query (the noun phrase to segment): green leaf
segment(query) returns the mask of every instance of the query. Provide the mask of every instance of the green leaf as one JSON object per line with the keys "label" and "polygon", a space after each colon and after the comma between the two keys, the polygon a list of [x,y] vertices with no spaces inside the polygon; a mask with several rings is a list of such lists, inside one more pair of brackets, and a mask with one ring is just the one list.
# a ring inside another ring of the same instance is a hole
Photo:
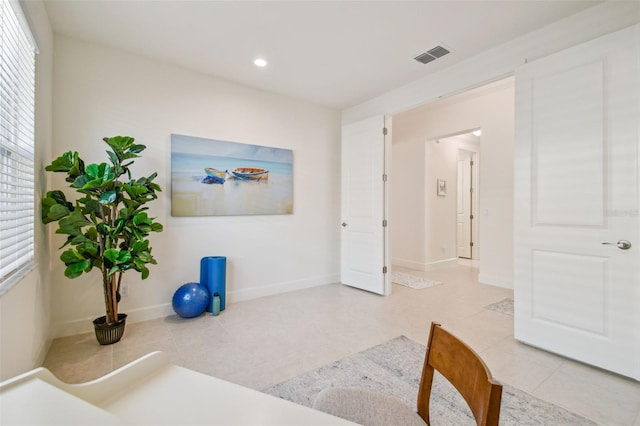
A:
{"label": "green leaf", "polygon": [[136,240],[132,246],[132,251],[135,253],[139,253],[148,249],[149,245],[149,240]]}
{"label": "green leaf", "polygon": [[98,233],[96,228],[94,227],[92,227],[88,229],[87,230],[84,235],[85,235],[86,238],[91,241],[96,242],[98,238]]}
{"label": "green leaf", "polygon": [[119,250],[115,249],[108,249],[103,253],[103,257],[109,260],[112,264],[116,264],[118,259]]}
{"label": "green leaf", "polygon": [[70,214],[70,210],[64,205],[58,204],[54,204],[49,210],[47,216],[47,218],[51,221],[57,221],[69,215]]}
{"label": "green leaf", "polygon": [[111,229],[111,227],[107,224],[103,222],[102,223],[98,223],[96,226],[96,231],[101,235],[108,235]]}
{"label": "green leaf", "polygon": [[104,253],[104,257],[110,261],[114,266],[118,265],[125,264],[131,260],[131,253],[127,250],[108,249]]}
{"label": "green leaf", "polygon": [[151,222],[146,212],[139,212],[134,216],[133,221],[134,225],[139,226],[139,227],[145,224],[150,224]]}
{"label": "green leaf", "polygon": [[87,183],[91,181],[90,177],[86,175],[81,175],[76,177],[71,185],[72,188],[80,189],[84,187]]}
{"label": "green leaf", "polygon": [[142,194],[148,193],[148,189],[144,186],[133,183],[131,184],[125,184],[123,187],[127,194],[133,199],[137,198]]}
{"label": "green leaf", "polygon": [[110,151],[106,151],[110,159],[110,160],[114,166],[118,164],[119,164],[119,160],[117,156],[114,152]]}
{"label": "green leaf", "polygon": [[85,243],[94,243],[92,240],[88,239],[85,235],[81,234],[73,236],[69,236],[71,237],[70,243],[74,245],[77,245]]}
{"label": "green leaf", "polygon": [[88,268],[90,268],[90,263],[86,260],[82,260],[82,261],[68,265],[64,273],[66,277],[71,278],[75,278],[81,275]]}
{"label": "green leaf", "polygon": [[102,194],[101,194],[99,199],[101,204],[112,204],[116,201],[117,197],[116,191],[109,191]]}
{"label": "green leaf", "polygon": [[86,166],[85,171],[85,172],[90,178],[94,179],[100,176],[100,166],[97,164],[90,164]]}
{"label": "green leaf", "polygon": [[59,220],[69,214],[70,211],[73,210],[73,205],[67,201],[63,192],[59,191],[50,191],[42,198],[41,207],[41,216],[42,220],[45,224]]}
{"label": "green leaf", "polygon": [[107,276],[111,276],[116,273],[120,271],[119,267],[117,266],[113,266],[108,272]]}
{"label": "green leaf", "polygon": [[151,225],[151,230],[155,232],[162,232],[163,230],[163,225],[159,223],[155,222]]}
{"label": "green leaf", "polygon": [[41,202],[41,217],[42,221],[46,224],[55,221],[49,218],[49,213],[51,208],[55,205],[57,205],[56,201],[52,198],[46,197],[44,197]]}
{"label": "green leaf", "polygon": [[71,182],[78,176],[84,174],[84,162],[79,156],[77,152],[68,151],[63,154],[54,160],[49,166],[45,167],[46,171],[61,172],[65,172],[69,175],[66,180]]}
{"label": "green leaf", "polygon": [[116,137],[106,138],[102,139],[112,148],[114,152],[118,157],[121,160],[123,157],[124,152],[130,148],[135,140],[134,138],[126,136],[114,136]]}
{"label": "green leaf", "polygon": [[47,192],[46,197],[48,198],[52,198],[58,204],[65,205],[70,210],[74,209],[73,208],[73,204],[67,201],[65,194],[62,191],[58,190],[53,190],[55,191],[51,191]]}
{"label": "green leaf", "polygon": [[137,254],[137,258],[141,260],[142,262],[146,263],[150,263],[153,259],[153,258],[150,253],[146,252],[142,252]]}
{"label": "green leaf", "polygon": [[138,154],[139,153],[146,149],[146,146],[141,144],[133,144],[128,148],[129,152]]}
{"label": "green leaf", "polygon": [[117,219],[114,224],[113,231],[113,233],[117,235],[121,234],[123,230],[125,227],[125,221],[121,219]]}
{"label": "green leaf", "polygon": [[67,217],[62,218],[58,223],[59,227],[56,233],[63,234],[74,235],[72,236],[78,235],[82,233],[82,227],[93,224],[91,222],[87,221],[79,210],[75,209],[74,211],[70,213]]}
{"label": "green leaf", "polygon": [[87,191],[104,187],[111,183],[115,178],[115,176],[110,165],[106,163],[101,163],[99,164],[91,164],[86,167],[86,175],[80,176],[74,180],[72,187],[76,188],[80,188],[84,191]]}
{"label": "green leaf", "polygon": [[99,247],[98,244],[88,241],[90,242],[84,242],[84,243],[77,246],[77,251],[85,257],[87,257],[87,256],[92,258],[97,256],[99,251]]}
{"label": "green leaf", "polygon": [[73,249],[69,249],[69,250],[64,251],[60,257],[61,260],[67,265],[73,264],[78,262],[79,261],[83,260],[82,256],[81,256],[74,250]]}
{"label": "green leaf", "polygon": [[77,153],[69,151],[63,154],[57,158],[49,165],[45,167],[45,171],[62,172],[68,172],[73,168],[74,164],[74,154],[77,158]]}
{"label": "green leaf", "polygon": [[122,252],[121,250],[118,256],[117,263],[120,264],[128,262],[131,260],[131,253],[128,251],[123,250]]}

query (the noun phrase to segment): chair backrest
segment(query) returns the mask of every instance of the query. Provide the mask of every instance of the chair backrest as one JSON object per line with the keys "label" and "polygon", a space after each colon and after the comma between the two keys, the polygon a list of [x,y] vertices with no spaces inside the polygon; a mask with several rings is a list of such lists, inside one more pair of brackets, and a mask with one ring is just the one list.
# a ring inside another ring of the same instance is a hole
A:
{"label": "chair backrest", "polygon": [[458,391],[466,401],[478,425],[498,425],[502,392],[502,385],[494,381],[488,368],[476,352],[463,342],[442,328],[440,324],[432,323],[431,326],[417,402],[418,413],[429,425],[429,403],[433,378],[435,369],[441,373]]}

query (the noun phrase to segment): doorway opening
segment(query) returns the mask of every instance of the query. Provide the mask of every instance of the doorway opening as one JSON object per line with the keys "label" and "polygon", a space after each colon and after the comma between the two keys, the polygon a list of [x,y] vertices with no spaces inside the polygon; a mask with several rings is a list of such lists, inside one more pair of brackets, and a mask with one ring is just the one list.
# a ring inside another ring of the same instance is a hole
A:
{"label": "doorway opening", "polygon": [[[455,230],[456,247],[455,252],[457,259],[479,260],[479,217],[478,212],[479,200],[478,196],[479,180],[479,161],[480,141],[482,132],[480,128],[469,131],[465,131],[452,135],[440,137],[435,140],[435,146],[433,150],[441,152],[432,154],[434,161],[426,162],[426,167],[448,168],[442,173],[451,177],[455,174],[456,178],[449,189],[455,191],[450,194],[455,200],[455,212],[453,212],[454,202],[435,204],[435,207],[444,209],[441,215],[454,214],[456,223]],[[446,196],[447,194],[438,187],[438,196]],[[442,162],[442,158],[450,157],[449,161]],[[436,166],[435,161],[441,163]],[[449,155],[443,154],[447,152],[451,153]],[[441,178],[438,182],[442,182]]]}
{"label": "doorway opening", "polygon": [[512,236],[513,172],[514,82],[513,76],[397,114],[392,117],[393,121],[389,194],[390,230],[390,255],[392,267],[425,272],[455,265],[470,266],[477,269],[481,283],[508,287],[511,283]]}

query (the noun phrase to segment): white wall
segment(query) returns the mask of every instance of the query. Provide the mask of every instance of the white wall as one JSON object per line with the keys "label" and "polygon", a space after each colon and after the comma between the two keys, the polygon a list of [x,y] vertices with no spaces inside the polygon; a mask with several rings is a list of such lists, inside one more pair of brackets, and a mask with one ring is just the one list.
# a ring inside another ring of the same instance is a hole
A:
{"label": "white wall", "polygon": [[[0,296],[0,380],[4,380],[41,365],[50,344],[51,334],[50,283],[48,269],[48,239],[43,225],[36,219],[35,226],[35,256],[36,268],[29,273]],[[39,53],[36,57],[36,91],[35,106],[36,112],[35,135],[35,165],[36,213],[40,210],[39,197],[45,190],[45,181],[41,173],[42,165],[50,161],[52,125],[52,113],[51,109],[52,93],[53,36],[44,5],[38,1],[31,1],[21,4],[39,48]]]}
{"label": "white wall", "polygon": [[[456,257],[455,220],[456,203],[455,194],[457,146],[453,143],[435,143],[435,139],[478,128],[482,129],[479,156],[480,160],[479,193],[479,240],[481,255],[480,282],[512,289],[513,261],[512,247],[513,243],[513,140],[514,98],[513,79],[509,78],[455,97],[398,114],[393,116],[393,132],[391,183],[391,224],[392,258],[394,264],[426,270],[433,266]],[[436,197],[435,192],[437,178],[447,178],[450,193],[445,197]],[[417,182],[423,177],[424,183]]]}
{"label": "white wall", "polygon": [[[236,301],[339,281],[339,171],[340,117],[337,111],[231,83],[119,51],[56,35],[56,49],[54,73],[54,151],[55,156],[70,149],[79,151],[86,162],[106,161],[104,136],[129,135],[148,147],[134,169],[136,175],[147,175],[157,170],[162,191],[160,200],[151,205],[151,212],[165,227],[164,232],[152,235],[151,242],[158,265],[152,266],[149,279],[142,281],[135,272],[124,276],[129,285],[129,296],[120,302],[120,311],[129,314],[129,322],[172,314],[171,296],[182,283],[199,280],[199,263],[202,256],[227,255],[227,295],[230,306]],[[170,137],[172,133],[292,149],[294,154],[294,215],[217,217],[170,217]],[[96,271],[74,280],[65,279],[56,244],[52,246],[53,313],[56,337],[92,329],[90,319],[104,314],[100,278]],[[56,175],[54,185],[65,185]]]}
{"label": "white wall", "polygon": [[396,127],[397,116],[393,118],[393,125],[391,155],[391,169],[389,175],[389,224],[391,260],[392,265],[401,266],[419,270],[426,270],[425,237],[427,232],[425,226],[425,203],[426,183],[425,152],[426,146],[425,141],[418,132],[414,132],[412,126],[406,124],[400,119],[400,126]]}
{"label": "white wall", "polygon": [[[424,261],[426,265],[439,264],[445,263],[450,260],[457,260],[456,255],[457,251],[456,242],[456,221],[457,201],[456,192],[457,170],[457,147],[455,143],[440,142],[436,140],[424,141],[426,147],[424,160],[426,169],[425,178],[426,191],[424,195],[425,213],[425,227],[426,231],[423,237],[426,248]],[[444,179],[447,187],[446,195],[440,197],[437,192],[437,183],[438,179]]]}

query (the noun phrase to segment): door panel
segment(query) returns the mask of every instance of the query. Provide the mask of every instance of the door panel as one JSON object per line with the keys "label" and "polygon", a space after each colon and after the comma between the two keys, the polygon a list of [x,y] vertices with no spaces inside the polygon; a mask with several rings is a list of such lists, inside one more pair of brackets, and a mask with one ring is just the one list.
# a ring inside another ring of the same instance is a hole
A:
{"label": "door panel", "polygon": [[[561,225],[602,226],[604,217],[604,178],[605,152],[603,130],[605,117],[603,61],[599,60],[535,79],[532,92],[533,100],[535,141],[533,145],[534,165],[534,203],[536,224]],[[579,109],[572,107],[573,103],[579,104]]]}
{"label": "door panel", "polygon": [[[640,265],[638,261],[640,242],[638,206],[638,125],[640,94],[638,58],[639,26],[635,26],[536,61],[522,67],[516,74],[515,203],[514,209],[515,289],[515,338],[524,342],[640,380]],[[627,250],[601,243],[628,239],[633,245]]]}
{"label": "door panel", "polygon": [[607,257],[570,254],[538,250],[533,250],[532,276],[533,299],[532,304],[533,309],[532,316],[537,320],[556,326],[562,326],[595,334],[601,336],[606,332],[606,309],[606,271],[608,263]]}
{"label": "door panel", "polygon": [[386,231],[383,222],[386,216],[385,193],[386,183],[383,179],[385,168],[386,143],[383,131],[385,124],[385,116],[377,116],[359,122],[343,126],[342,133],[342,190],[341,279],[343,284],[380,294],[388,294],[390,287],[388,276],[382,269],[387,266]]}

